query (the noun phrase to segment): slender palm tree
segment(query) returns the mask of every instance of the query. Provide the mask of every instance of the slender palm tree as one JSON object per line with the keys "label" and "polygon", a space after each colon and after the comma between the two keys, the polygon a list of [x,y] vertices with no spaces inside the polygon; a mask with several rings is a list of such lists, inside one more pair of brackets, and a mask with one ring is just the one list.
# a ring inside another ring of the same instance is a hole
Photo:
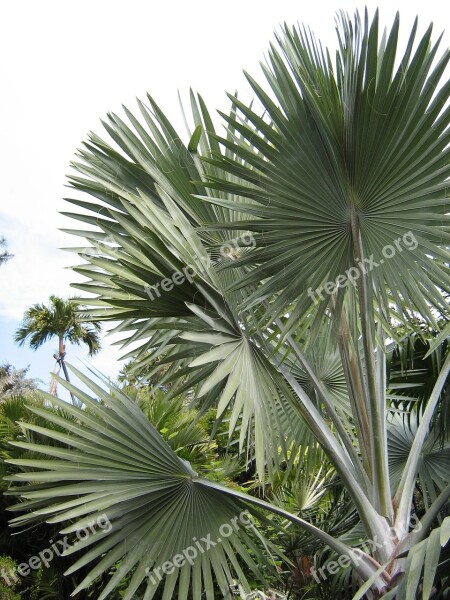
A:
{"label": "slender palm tree", "polygon": [[8,252],[6,245],[6,241],[4,237],[0,236],[0,265],[1,265],[5,263],[14,256]]}
{"label": "slender palm tree", "polygon": [[[218,423],[226,421],[263,485],[290,471],[315,439],[335,472],[351,506],[352,516],[332,531],[258,496],[203,478],[171,451],[134,403],[118,390],[106,391],[80,373],[91,393],[76,392],[89,410],[67,409],[80,421],[77,430],[67,421],[69,451],[52,455],[47,445],[32,448],[59,460],[23,460],[20,465],[42,469],[17,475],[15,480],[41,483],[24,496],[40,507],[12,521],[20,526],[45,514],[53,521],[70,521],[69,532],[105,511],[113,524],[109,536],[92,537],[69,573],[92,561],[99,561],[76,591],[87,587],[101,573],[117,565],[99,600],[106,598],[127,573],[132,575],[124,600],[144,589],[147,600],[164,584],[164,598],[201,598],[214,599],[215,588],[228,598],[233,574],[249,594],[250,590],[239,559],[263,579],[269,545],[260,553],[255,529],[223,527],[244,510],[282,520],[281,529],[301,528],[335,554],[319,576],[325,577],[349,567],[361,587],[355,598],[429,598],[436,578],[445,586],[438,558],[449,537],[449,519],[444,516],[450,493],[448,457],[435,446],[437,416],[450,369],[450,352],[435,353],[450,333],[449,222],[448,209],[450,83],[442,80],[450,53],[439,58],[431,27],[417,40],[417,20],[402,54],[398,56],[399,15],[390,30],[380,36],[378,11],[371,20],[365,17],[339,15],[336,60],[305,30],[284,26],[263,67],[266,86],[247,76],[257,101],[247,104],[231,94],[231,111],[222,114],[227,134],[219,135],[201,96],[191,95],[193,134],[185,144],[152,98],[139,105],[141,120],[125,109],[127,122],[113,113],[104,125],[113,143],[92,134],[74,165],[73,188],[91,195],[90,201],[70,199],[80,212],[68,214],[91,227],[72,232],[87,239],[89,247],[75,249],[88,263],[74,269],[89,279],[78,287],[92,296],[84,299],[93,318],[115,323],[144,364],[170,365],[162,379],[171,383],[170,397],[189,389],[203,411],[215,406]],[[438,370],[433,387],[414,409],[414,387],[408,397],[395,393],[402,385],[388,367],[398,341],[397,331],[414,333],[418,321],[439,333],[429,349]],[[419,516],[412,513],[417,485],[428,499]],[[202,552],[195,543],[206,538],[212,542]],[[22,496],[23,487],[10,492]]]}
{"label": "slender palm tree", "polygon": [[[25,311],[22,323],[17,330],[14,339],[22,347],[26,342],[35,351],[47,341],[56,337],[58,341],[58,352],[53,355],[58,364],[63,370],[66,380],[70,381],[65,359],[66,353],[66,342],[77,345],[85,344],[88,348],[90,357],[100,351],[100,338],[99,334],[101,327],[98,322],[90,321],[87,315],[82,313],[74,297],[66,300],[52,294],[48,305],[40,304],[34,304]],[[71,399],[75,404],[75,398],[71,392]]]}

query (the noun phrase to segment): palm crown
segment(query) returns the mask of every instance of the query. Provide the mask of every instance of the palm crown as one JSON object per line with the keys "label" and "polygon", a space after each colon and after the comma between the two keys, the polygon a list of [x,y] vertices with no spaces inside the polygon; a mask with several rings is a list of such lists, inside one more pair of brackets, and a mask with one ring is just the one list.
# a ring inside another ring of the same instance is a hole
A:
{"label": "palm crown", "polygon": [[0,265],[6,263],[9,259],[13,257],[8,251],[6,245],[6,241],[4,237],[0,236]]}
{"label": "palm crown", "polygon": [[15,334],[15,341],[22,345],[28,343],[32,349],[36,350],[47,341],[55,337],[60,341],[60,354],[64,351],[61,346],[65,341],[77,345],[84,344],[88,346],[90,357],[100,350],[99,324],[95,322],[86,322],[86,316],[81,313],[74,299],[65,300],[52,294],[49,305],[35,304],[25,311],[23,321]]}

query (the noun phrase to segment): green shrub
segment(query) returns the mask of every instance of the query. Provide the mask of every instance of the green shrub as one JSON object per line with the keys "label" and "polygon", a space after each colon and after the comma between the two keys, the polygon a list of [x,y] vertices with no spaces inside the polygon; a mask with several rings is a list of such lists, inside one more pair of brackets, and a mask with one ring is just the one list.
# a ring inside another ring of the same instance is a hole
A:
{"label": "green shrub", "polygon": [[4,555],[0,557],[0,600],[21,600],[21,594],[14,592],[20,580],[7,576],[11,573],[15,572],[17,564],[11,557]]}

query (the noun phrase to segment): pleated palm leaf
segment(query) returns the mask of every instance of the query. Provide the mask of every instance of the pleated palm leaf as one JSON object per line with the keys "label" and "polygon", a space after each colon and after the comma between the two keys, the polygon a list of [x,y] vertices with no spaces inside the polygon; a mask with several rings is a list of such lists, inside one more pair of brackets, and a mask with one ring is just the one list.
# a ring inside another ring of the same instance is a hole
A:
{"label": "pleated palm leaf", "polygon": [[[178,456],[146,418],[139,407],[115,387],[110,394],[75,369],[69,367],[100,401],[60,378],[60,384],[70,389],[85,406],[84,410],[44,393],[49,403],[68,412],[68,418],[30,405],[31,413],[45,418],[57,428],[37,426],[29,422],[19,423],[23,429],[58,442],[58,446],[14,441],[13,446],[45,455],[47,459],[23,458],[5,461],[26,470],[5,478],[18,484],[9,488],[6,495],[20,496],[25,500],[9,509],[27,514],[12,519],[11,524],[17,527],[44,518],[51,524],[67,523],[61,534],[70,535],[90,527],[91,535],[79,537],[71,536],[71,545],[62,556],[80,552],[79,558],[66,573],[68,575],[95,560],[96,564],[75,590],[74,594],[86,588],[105,571],[115,567],[114,574],[98,598],[106,598],[128,574],[132,575],[124,597],[130,600],[144,584],[144,598],[152,599],[166,574],[163,597],[170,599],[176,588],[179,598],[187,598],[189,591],[195,599],[204,591],[208,599],[213,599],[215,584],[225,597],[230,594],[230,585],[236,576],[246,592],[250,594],[250,587],[237,558],[263,582],[262,567],[272,567],[266,555],[271,545],[255,528],[251,514],[258,516],[255,507],[266,507],[266,502],[197,476],[189,463]],[[278,513],[315,531],[315,527],[278,508]],[[318,536],[328,537],[317,529]],[[337,542],[337,548],[346,548]]]}
{"label": "pleated palm leaf", "polygon": [[205,419],[199,419],[198,412],[188,405],[185,397],[181,396],[168,401],[165,393],[159,389],[149,390],[148,386],[139,389],[137,393],[134,389],[130,395],[128,386],[124,392],[137,402],[146,417],[162,435],[168,444],[180,458],[189,462],[195,470],[201,469],[204,473],[208,471],[218,479],[226,478],[229,473],[238,475],[243,470],[243,466],[235,456],[226,454],[219,457],[217,450],[218,445],[206,427]]}
{"label": "pleated palm leaf", "polygon": [[[74,249],[85,261],[74,269],[88,280],[75,286],[88,294],[84,301],[92,318],[117,324],[130,356],[141,356],[141,368],[155,362],[168,365],[164,377],[172,396],[188,391],[203,411],[216,407],[218,423],[227,419],[231,435],[239,432],[240,450],[253,460],[260,480],[273,480],[279,468],[291,463],[312,434],[322,448],[353,503],[366,539],[379,542],[363,552],[273,505],[202,480],[168,450],[135,407],[122,397],[112,400],[86,380],[108,407],[79,396],[98,416],[92,417],[73,407],[81,426],[66,439],[78,450],[41,464],[40,485],[22,494],[42,498],[20,522],[50,514],[61,521],[104,509],[120,524],[108,535],[91,538],[82,563],[104,556],[84,584],[125,555],[122,567],[102,594],[103,599],[129,568],[137,568],[127,599],[155,560],[166,560],[197,532],[214,531],[243,501],[265,508],[308,530],[338,554],[346,555],[370,597],[415,597],[424,560],[423,598],[430,592],[441,546],[446,543],[446,526],[426,537],[448,499],[450,487],[442,481],[417,530],[410,531],[411,502],[429,430],[450,369],[448,354],[427,400],[403,467],[397,470],[392,495],[387,432],[393,407],[387,389],[387,341],[402,325],[408,331],[419,318],[439,332],[439,342],[450,333],[448,260],[449,82],[441,82],[450,52],[437,59],[439,42],[433,45],[431,26],[418,41],[416,21],[403,54],[398,58],[399,17],[380,39],[378,12],[373,19],[340,15],[338,22],[339,43],[335,61],[306,30],[284,28],[263,67],[267,87],[247,76],[258,102],[247,105],[234,95],[230,112],[223,115],[227,135],[219,136],[201,96],[191,95],[193,133],[186,145],[151,97],[148,106],[139,101],[141,120],[124,108],[128,123],[113,113],[104,124],[112,143],[92,134],[73,165],[72,186],[91,198],[69,200],[79,211],[66,214],[89,227],[67,231],[89,241]],[[199,598],[200,581],[212,599],[212,581],[208,564],[181,570],[179,596],[185,599],[191,579],[193,598]],[[226,546],[210,557],[219,588],[225,596]],[[140,525],[135,544],[163,543],[144,559],[129,537],[134,517]],[[76,508],[53,503],[56,494],[87,492],[75,500]],[[77,486],[55,486],[69,460],[69,478],[78,480]],[[179,574],[169,574],[164,598],[170,598]],[[404,569],[409,571],[406,587],[395,588]],[[96,496],[117,493],[117,506]],[[134,480],[142,478],[143,496],[136,490]],[[109,420],[111,428],[101,427],[100,413]],[[208,502],[215,502],[215,511],[202,511]],[[155,590],[150,582],[145,598],[151,598]],[[32,482],[37,473],[19,476]],[[162,512],[153,512],[153,497]]]}

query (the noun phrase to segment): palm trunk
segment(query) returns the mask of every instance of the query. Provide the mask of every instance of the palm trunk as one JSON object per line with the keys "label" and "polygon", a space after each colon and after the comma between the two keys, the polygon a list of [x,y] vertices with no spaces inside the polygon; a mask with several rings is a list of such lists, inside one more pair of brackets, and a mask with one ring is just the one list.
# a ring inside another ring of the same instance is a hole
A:
{"label": "palm trunk", "polygon": [[[64,359],[63,360],[62,358],[61,363],[66,380],[70,383],[69,375],[68,372]],[[77,402],[75,397],[71,391],[70,390],[70,394],[72,402],[73,405],[77,405]]]}
{"label": "palm trunk", "polygon": [[[57,375],[57,368],[58,368],[55,364],[55,368],[52,374],[49,393],[57,397],[57,381],[55,376]],[[57,365],[60,365],[59,361],[57,361]],[[59,373],[59,368],[58,371]]]}
{"label": "palm trunk", "polygon": [[[64,374],[66,381],[70,383],[69,375],[68,372],[67,367],[64,360],[65,356],[65,347],[62,336],[59,339],[59,351],[60,363],[63,369]],[[70,392],[71,399],[73,405],[76,406],[77,402],[75,397],[71,391]]]}

